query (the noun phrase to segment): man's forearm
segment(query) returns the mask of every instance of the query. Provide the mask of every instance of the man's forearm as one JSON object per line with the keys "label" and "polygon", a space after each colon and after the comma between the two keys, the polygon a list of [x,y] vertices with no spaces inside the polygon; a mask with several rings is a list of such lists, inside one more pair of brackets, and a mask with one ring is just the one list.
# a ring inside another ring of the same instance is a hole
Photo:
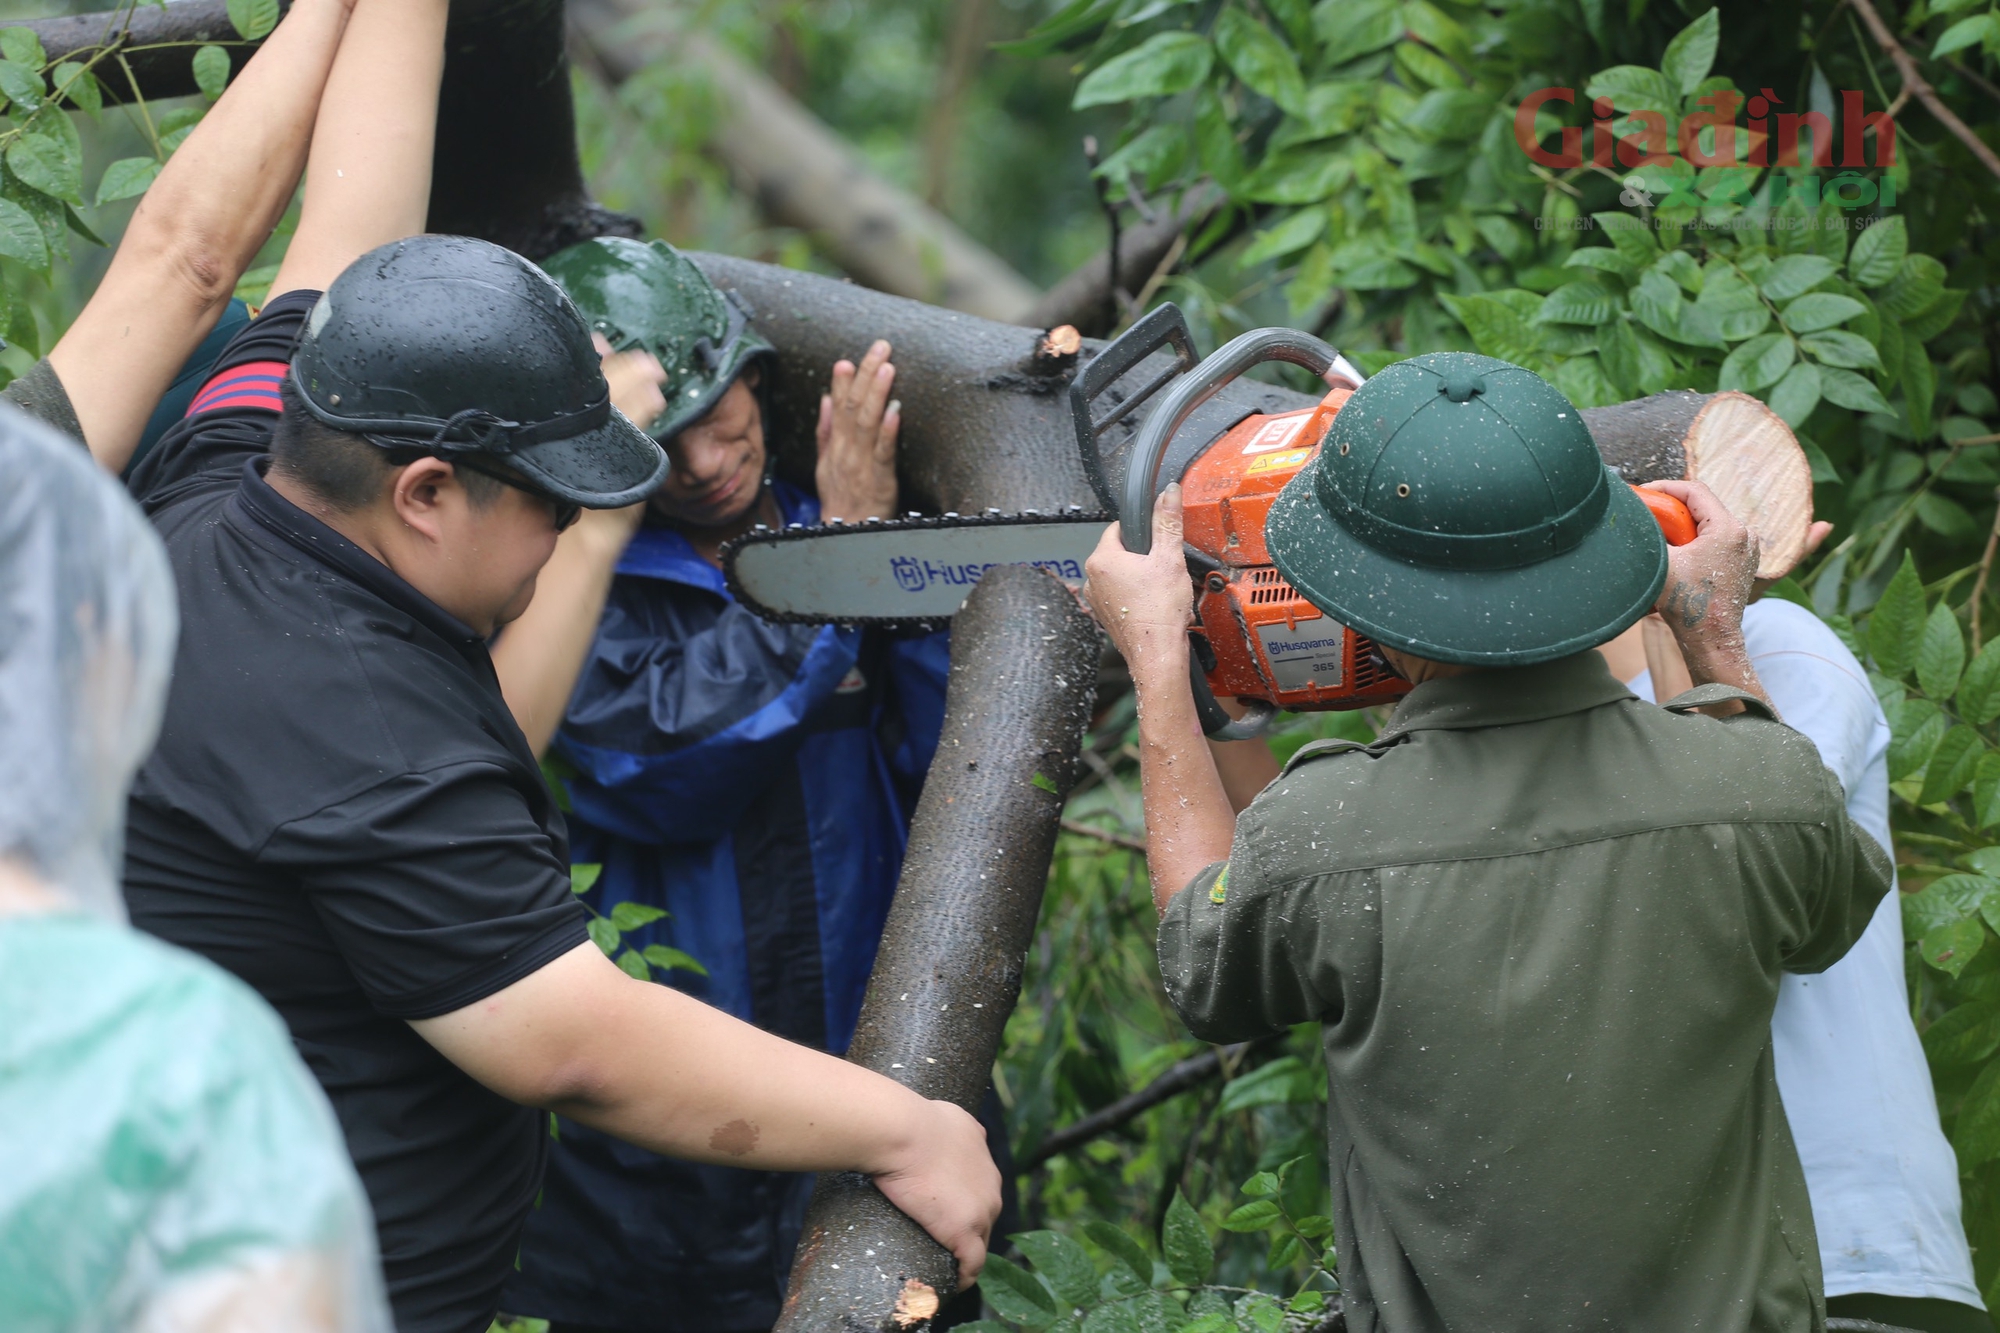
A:
{"label": "man's forearm", "polygon": [[501,633],[491,656],[508,706],[534,752],[542,755],[556,734],[594,637],[623,543],[623,532],[603,533],[588,517],[560,538],[556,552],[538,575],[535,595],[527,610]]}
{"label": "man's forearm", "polygon": [[320,99],[349,14],[350,0],[299,0],[163,169],[135,211],[102,282],[48,357],[74,406],[91,452],[105,468],[117,473],[127,464],[159,400],[188,356],[213,327],[241,275],[266,241],[291,198],[304,164]]}
{"label": "man's forearm", "polygon": [[1164,913],[1168,900],[1208,866],[1228,857],[1234,830],[1233,811],[1201,728],[1189,686],[1188,646],[1185,634],[1151,636],[1128,660],[1138,697],[1139,738],[1148,863],[1156,909]]}

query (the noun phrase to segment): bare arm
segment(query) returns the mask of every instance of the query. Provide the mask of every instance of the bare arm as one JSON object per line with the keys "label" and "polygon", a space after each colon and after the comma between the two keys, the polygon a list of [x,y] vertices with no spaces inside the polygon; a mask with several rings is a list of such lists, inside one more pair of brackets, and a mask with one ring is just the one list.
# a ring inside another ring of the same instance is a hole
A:
{"label": "bare arm", "polygon": [[173,377],[219,318],[243,272],[267,239],[290,200],[303,167],[316,113],[354,0],[297,0],[289,13],[171,159],[139,203],[100,286],[48,356],[77,413],[93,457],[114,474],[124,468]]}
{"label": "bare arm", "polygon": [[[1700,482],[1662,480],[1648,485],[1684,501],[1697,523],[1697,538],[1683,546],[1668,546],[1669,574],[1656,608],[1676,642],[1693,686],[1717,683],[1737,687],[1770,704],[1770,700],[1751,663],[1742,632],[1742,615],[1751,597],[1758,556],[1756,537]],[[1743,711],[1742,702],[1734,700],[1700,710],[1718,717]]]}
{"label": "bare arm", "polygon": [[[555,736],[596,631],[617,563],[642,518],[644,502],[614,510],[586,510],[576,525],[560,537],[556,550],[537,578],[535,595],[526,611],[503,632],[490,653],[508,707],[536,755],[543,753]],[[666,373],[651,353],[637,349],[615,354],[601,335],[594,335],[614,405],[635,422],[652,422],[666,409],[661,388]]]}
{"label": "bare arm", "polygon": [[1192,590],[1182,553],[1181,489],[1171,485],[1155,507],[1153,549],[1144,557],[1125,551],[1118,525],[1113,524],[1088,562],[1084,596],[1129,666],[1138,698],[1142,793],[1147,833],[1147,858],[1156,908],[1163,912],[1170,898],[1206,867],[1229,857],[1235,816],[1201,728],[1190,688],[1188,630],[1192,612]]}
{"label": "bare arm", "polygon": [[427,214],[446,13],[446,0],[359,0],[328,79],[314,130],[301,220],[270,291],[275,295],[298,289],[323,289],[359,256],[378,246],[422,232]]}
{"label": "bare arm", "polygon": [[453,1013],[411,1024],[421,1036],[482,1084],[519,1103],[545,1107],[649,1150],[689,1160],[777,1170],[854,1170],[872,1175],[881,1191],[959,1257],[961,1283],[969,1283],[984,1262],[985,1240],[1000,1205],[1000,1182],[977,1121],[955,1105],[931,1101],[871,1071],[758,1030],[671,988],[633,979],[614,966],[595,946],[586,943],[497,994]]}

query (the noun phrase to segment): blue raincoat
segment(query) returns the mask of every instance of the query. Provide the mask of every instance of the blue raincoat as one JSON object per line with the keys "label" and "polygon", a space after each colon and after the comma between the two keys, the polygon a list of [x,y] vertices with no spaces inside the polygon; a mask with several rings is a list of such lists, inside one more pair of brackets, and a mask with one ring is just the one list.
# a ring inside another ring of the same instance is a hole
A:
{"label": "blue raincoat", "polygon": [[[570,767],[572,859],[604,866],[588,901],[602,913],[627,900],[663,909],[668,916],[625,937],[632,945],[665,944],[694,957],[708,975],[675,970],[672,984],[762,1028],[838,1054],[848,1046],[900,867],[910,818],[942,725],[948,638],[767,623],[732,601],[718,572],[671,528],[641,528],[625,553],[555,748]],[[503,1310],[589,1326],[708,1333],[767,1328],[774,1322],[812,1177],[674,1162],[561,1119],[540,1205],[531,1217]],[[782,482],[773,484],[786,523],[815,522],[817,502]]]}

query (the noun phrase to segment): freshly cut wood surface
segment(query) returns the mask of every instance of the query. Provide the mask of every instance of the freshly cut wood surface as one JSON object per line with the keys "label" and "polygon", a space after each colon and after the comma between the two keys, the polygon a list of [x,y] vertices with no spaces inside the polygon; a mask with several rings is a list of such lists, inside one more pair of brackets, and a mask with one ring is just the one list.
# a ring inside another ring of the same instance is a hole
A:
{"label": "freshly cut wood surface", "polygon": [[1782,578],[1804,556],[1807,531],[1812,521],[1811,467],[1789,426],[1760,400],[1736,390],[1708,395],[1682,389],[1604,408],[1585,409],[1582,414],[1607,464],[1634,485],[1667,478],[1703,481],[1760,539],[1759,578]]}

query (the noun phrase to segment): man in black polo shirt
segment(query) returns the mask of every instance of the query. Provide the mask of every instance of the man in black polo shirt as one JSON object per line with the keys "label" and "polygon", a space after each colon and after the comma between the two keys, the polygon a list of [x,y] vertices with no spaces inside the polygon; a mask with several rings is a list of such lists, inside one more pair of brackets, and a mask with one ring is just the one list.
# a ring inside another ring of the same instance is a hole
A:
{"label": "man in black polo shirt", "polygon": [[562,820],[497,687],[484,640],[524,608],[559,532],[579,508],[638,501],[666,471],[660,449],[613,407],[586,326],[554,284],[516,255],[478,241],[418,235],[425,211],[445,0],[358,0],[315,130],[303,216],[264,312],[229,344],[188,414],[138,467],[130,484],[165,539],[179,586],[183,630],[160,745],[134,784],[125,889],[134,923],[234,970],[276,1006],[335,1106],[375,1210],[387,1280],[401,1333],[483,1333],[536,1192],[547,1141],[543,1106],[663,1154],[770,1170],[863,1170],[977,1274],[1000,1189],[976,1120],[859,1068],[761,1032],[671,989],[626,977],[590,942],[570,885]]}

